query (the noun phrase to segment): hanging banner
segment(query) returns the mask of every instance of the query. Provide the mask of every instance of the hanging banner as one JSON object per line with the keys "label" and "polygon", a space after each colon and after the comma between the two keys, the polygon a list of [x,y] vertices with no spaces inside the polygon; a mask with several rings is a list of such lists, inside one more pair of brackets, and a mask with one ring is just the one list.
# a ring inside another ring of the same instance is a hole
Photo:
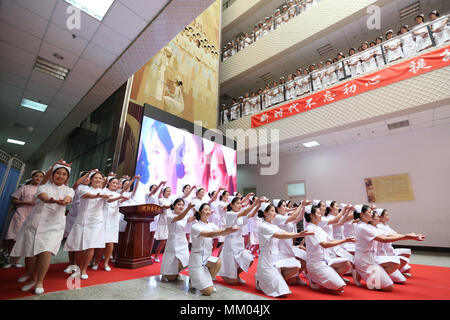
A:
{"label": "hanging banner", "polygon": [[258,127],[279,120],[310,110],[353,96],[413,77],[450,65],[450,46],[442,48],[408,60],[368,75],[353,79],[343,84],[328,88],[311,95],[304,98],[298,99],[287,104],[271,109],[259,114],[252,116],[251,121],[252,128]]}

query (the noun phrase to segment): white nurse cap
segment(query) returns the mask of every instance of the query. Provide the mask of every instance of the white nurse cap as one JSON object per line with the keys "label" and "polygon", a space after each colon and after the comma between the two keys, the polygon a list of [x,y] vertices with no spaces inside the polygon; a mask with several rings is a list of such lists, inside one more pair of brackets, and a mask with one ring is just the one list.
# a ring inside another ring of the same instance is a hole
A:
{"label": "white nurse cap", "polygon": [[363,205],[355,205],[355,208],[356,212],[361,213],[362,211],[362,209]]}
{"label": "white nurse cap", "polygon": [[314,200],[313,199],[312,204],[315,206],[319,205],[320,201],[321,200]]}
{"label": "white nurse cap", "polygon": [[347,204],[343,203],[342,203],[339,205],[340,209],[344,209]]}
{"label": "white nurse cap", "polygon": [[305,207],[305,212],[309,214],[311,214],[311,211],[312,207],[313,206],[309,205]]}
{"label": "white nurse cap", "polygon": [[274,199],[273,202],[274,206],[277,207],[278,207],[279,203],[280,203],[281,199]]}
{"label": "white nurse cap", "polygon": [[261,204],[260,209],[263,211],[267,210],[266,209],[270,204],[269,202],[265,202]]}
{"label": "white nurse cap", "polygon": [[382,216],[381,215],[384,209],[380,208],[378,208],[374,210],[378,216]]}
{"label": "white nurse cap", "polygon": [[330,207],[332,201],[328,200],[326,202],[326,206],[329,207]]}
{"label": "white nurse cap", "polygon": [[57,169],[62,168],[63,168],[67,169],[70,174],[71,169],[70,167],[59,164],[57,164],[53,167],[53,171],[54,173]]}

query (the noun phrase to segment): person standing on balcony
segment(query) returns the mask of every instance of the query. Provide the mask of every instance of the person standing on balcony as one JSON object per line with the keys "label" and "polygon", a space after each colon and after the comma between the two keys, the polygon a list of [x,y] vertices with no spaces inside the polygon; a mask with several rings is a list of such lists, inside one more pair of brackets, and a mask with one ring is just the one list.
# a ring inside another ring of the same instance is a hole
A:
{"label": "person standing on balcony", "polygon": [[229,117],[228,119],[229,114],[229,110],[227,109],[225,104],[222,104],[221,107],[221,119],[222,117],[221,122],[223,124],[225,124],[229,122]]}
{"label": "person standing on balcony", "polygon": [[295,8],[293,0],[289,0],[288,3],[288,14],[289,20],[295,17],[296,13],[296,8]]}
{"label": "person standing on balcony", "polygon": [[441,19],[438,21],[436,21],[439,16],[439,11],[438,13],[435,9],[428,14],[429,20],[434,23],[431,24],[431,29],[435,40],[436,46],[439,46],[444,43],[450,40],[448,23],[448,17]]}
{"label": "person standing on balcony", "polygon": [[347,62],[348,65],[350,69],[351,75],[354,77],[362,73],[362,67],[359,54],[354,54],[356,53],[356,49],[355,48],[351,48],[350,50],[349,48],[349,59]]}
{"label": "person standing on balcony", "polygon": [[370,72],[376,69],[377,67],[375,56],[375,53],[373,49],[369,48],[369,43],[365,41],[362,45],[363,52],[361,53],[362,67],[364,72]]}
{"label": "person standing on balcony", "polygon": [[311,83],[308,69],[305,69],[303,72],[303,76],[302,80],[303,86],[303,93],[306,94],[310,92],[311,90]]}
{"label": "person standing on balcony", "polygon": [[288,22],[289,20],[289,15],[288,8],[285,4],[283,7],[283,11],[281,15],[282,17],[282,25]]}
{"label": "person standing on balcony", "polygon": [[239,118],[239,105],[240,105],[233,97],[232,101],[232,105],[230,111],[230,121],[231,121],[235,120]]}
{"label": "person standing on balcony", "polygon": [[264,91],[263,105],[263,109],[268,108],[271,104],[271,91],[270,86],[269,84],[265,84]]}
{"label": "person standing on balcony", "polygon": [[324,85],[326,86],[330,86],[338,82],[337,76],[336,73],[336,65],[334,65],[331,59],[328,59],[326,62],[326,66],[324,78]]}
{"label": "person standing on balcony", "polygon": [[295,98],[296,96],[295,83],[293,79],[291,74],[289,74],[287,80],[285,87],[286,91],[286,100],[290,100]]}
{"label": "person standing on balcony", "polygon": [[283,18],[282,18],[280,9],[277,9],[275,13],[275,19],[274,17],[275,23],[275,29],[278,29],[283,23]]}
{"label": "person standing on balcony", "polygon": [[302,71],[301,69],[297,69],[296,72],[294,79],[295,86],[295,90],[296,96],[297,97],[301,96],[303,93],[302,73]]}
{"label": "person standing on balcony", "polygon": [[429,35],[428,29],[424,22],[424,16],[425,15],[421,14],[415,17],[416,25],[414,29],[413,28],[413,33],[416,38],[416,42],[417,50],[418,52],[427,49],[431,47],[432,45],[431,39]]}
{"label": "person standing on balcony", "polygon": [[312,89],[313,91],[317,91],[322,89],[322,85],[320,77],[320,73],[316,70],[316,66],[315,64],[311,64],[309,67],[309,70],[311,74],[312,78],[312,85],[313,85]]}
{"label": "person standing on balcony", "polygon": [[402,49],[405,57],[410,57],[416,54],[416,43],[415,43],[413,34],[409,32],[408,25],[403,25],[400,30],[401,34],[400,39],[402,43]]}
{"label": "person standing on balcony", "polygon": [[404,57],[401,47],[401,40],[398,38],[393,39],[393,31],[389,29],[386,33],[386,38],[387,42],[384,46],[385,49],[387,53],[387,58],[388,62],[392,62],[402,58]]}

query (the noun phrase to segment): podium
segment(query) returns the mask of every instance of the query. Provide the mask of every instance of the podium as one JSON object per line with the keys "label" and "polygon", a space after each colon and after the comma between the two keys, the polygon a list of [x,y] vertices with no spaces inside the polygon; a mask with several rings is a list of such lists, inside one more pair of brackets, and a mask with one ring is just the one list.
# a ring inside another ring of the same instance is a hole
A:
{"label": "podium", "polygon": [[120,207],[119,210],[125,216],[124,219],[127,223],[126,229],[119,239],[118,249],[118,253],[114,267],[134,269],[150,265],[153,263],[151,259],[151,252],[153,245],[153,239],[150,235],[150,224],[154,219],[154,217],[162,212],[162,207],[152,204]]}

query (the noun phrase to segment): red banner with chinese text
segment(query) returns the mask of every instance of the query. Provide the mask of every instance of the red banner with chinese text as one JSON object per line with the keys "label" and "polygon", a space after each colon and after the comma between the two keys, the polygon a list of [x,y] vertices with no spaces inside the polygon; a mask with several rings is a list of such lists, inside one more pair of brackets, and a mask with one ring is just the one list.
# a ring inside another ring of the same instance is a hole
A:
{"label": "red banner with chinese text", "polygon": [[328,88],[306,97],[295,100],[287,104],[271,109],[259,114],[252,116],[251,121],[252,128],[258,127],[279,120],[310,110],[353,96],[419,75],[450,65],[450,45],[442,48],[408,60],[403,62],[364,76],[350,80],[343,84]]}

